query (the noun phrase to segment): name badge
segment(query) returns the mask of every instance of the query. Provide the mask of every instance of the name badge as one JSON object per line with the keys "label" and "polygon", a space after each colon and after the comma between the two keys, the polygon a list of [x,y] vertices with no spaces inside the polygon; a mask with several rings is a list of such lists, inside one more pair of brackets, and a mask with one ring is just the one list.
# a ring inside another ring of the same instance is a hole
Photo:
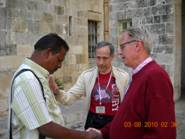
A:
{"label": "name badge", "polygon": [[105,113],[105,106],[96,106],[96,113]]}

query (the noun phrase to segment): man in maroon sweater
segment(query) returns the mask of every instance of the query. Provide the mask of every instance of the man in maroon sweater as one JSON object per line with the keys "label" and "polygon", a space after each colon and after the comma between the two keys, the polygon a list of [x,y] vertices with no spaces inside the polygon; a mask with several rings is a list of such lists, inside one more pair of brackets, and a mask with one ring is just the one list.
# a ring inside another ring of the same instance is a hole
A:
{"label": "man in maroon sweater", "polygon": [[167,74],[150,56],[150,48],[151,46],[148,33],[138,28],[130,28],[123,32],[120,36],[120,54],[122,58],[125,65],[133,69],[132,80],[125,96],[120,106],[119,110],[111,123],[107,125],[99,131],[94,129],[89,129],[92,133],[97,134],[97,138],[102,139],[166,139],[176,139],[176,128],[174,107],[173,94],[173,89],[172,84]]}

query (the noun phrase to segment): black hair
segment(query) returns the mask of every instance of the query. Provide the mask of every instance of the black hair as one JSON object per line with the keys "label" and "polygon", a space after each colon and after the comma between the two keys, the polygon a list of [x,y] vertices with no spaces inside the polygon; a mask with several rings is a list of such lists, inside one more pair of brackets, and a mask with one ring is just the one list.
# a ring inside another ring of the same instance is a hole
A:
{"label": "black hair", "polygon": [[36,51],[40,51],[50,48],[53,53],[57,53],[62,49],[60,48],[64,48],[66,52],[67,51],[69,50],[69,46],[68,46],[67,42],[58,35],[55,33],[50,33],[42,37],[35,43],[34,48]]}

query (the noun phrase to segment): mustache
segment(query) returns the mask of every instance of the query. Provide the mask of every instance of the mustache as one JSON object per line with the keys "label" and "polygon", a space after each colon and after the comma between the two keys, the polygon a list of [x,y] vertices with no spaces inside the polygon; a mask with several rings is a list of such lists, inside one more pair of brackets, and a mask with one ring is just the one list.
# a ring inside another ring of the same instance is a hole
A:
{"label": "mustache", "polygon": [[102,69],[106,69],[107,68],[106,65],[99,65],[98,67]]}

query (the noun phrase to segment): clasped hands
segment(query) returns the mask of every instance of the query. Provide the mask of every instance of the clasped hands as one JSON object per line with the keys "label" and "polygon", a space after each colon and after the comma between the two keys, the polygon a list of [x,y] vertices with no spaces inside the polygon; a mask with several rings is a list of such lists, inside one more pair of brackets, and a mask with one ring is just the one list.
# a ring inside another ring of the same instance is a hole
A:
{"label": "clasped hands", "polygon": [[89,138],[87,139],[103,139],[103,137],[101,131],[97,129],[93,128],[89,128],[85,131],[88,133]]}

